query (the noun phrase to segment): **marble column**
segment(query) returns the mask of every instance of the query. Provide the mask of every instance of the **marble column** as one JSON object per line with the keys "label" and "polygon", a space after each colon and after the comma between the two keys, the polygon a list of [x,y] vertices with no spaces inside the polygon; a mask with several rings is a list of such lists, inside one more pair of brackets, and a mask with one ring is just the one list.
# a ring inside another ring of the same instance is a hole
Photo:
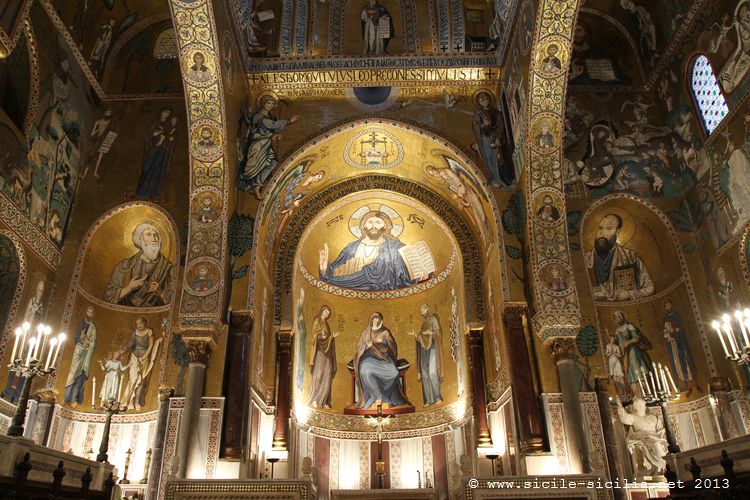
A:
{"label": "marble column", "polygon": [[478,428],[477,448],[492,448],[492,440],[490,435],[486,407],[486,395],[485,391],[486,387],[482,345],[483,327],[470,327],[469,335],[470,365],[472,376],[474,412]]}
{"label": "marble column", "polygon": [[721,440],[725,440],[739,437],[740,433],[734,415],[729,398],[728,393],[731,389],[730,380],[724,376],[714,376],[709,379],[709,390],[713,400],[712,408],[718,423]]}
{"label": "marble column", "polygon": [[161,470],[164,447],[166,436],[170,399],[174,393],[174,387],[162,386],[159,389],[159,401],[157,413],[156,426],[153,443],[151,443],[152,450],[151,461],[149,468],[147,479],[148,488],[146,495],[147,500],[156,499],[161,477]]}
{"label": "marble column", "polygon": [[277,335],[278,346],[277,353],[278,388],[276,396],[276,414],[275,427],[272,446],[272,449],[276,451],[288,451],[288,435],[287,431],[288,427],[289,409],[289,373],[291,369],[291,344],[292,334],[291,330],[280,330]]}
{"label": "marble column", "polygon": [[503,320],[505,328],[505,348],[508,355],[511,388],[516,419],[518,423],[518,433],[521,451],[525,453],[541,451],[544,447],[543,426],[536,390],[528,343],[528,332],[525,307],[508,307],[503,312]]}
{"label": "marble column", "polygon": [[246,440],[249,417],[249,383],[248,376],[250,372],[251,352],[252,346],[250,333],[252,328],[253,320],[249,313],[241,313],[231,312],[229,327],[229,335],[223,387],[225,399],[224,414],[224,424],[222,430],[222,437],[221,456],[230,459],[246,459],[243,455],[243,444]]}
{"label": "marble column", "polygon": [[212,348],[211,342],[205,339],[188,339],[186,341],[187,352],[190,360],[188,370],[188,377],[177,442],[175,458],[178,462],[177,477],[181,479],[186,478],[193,447],[199,445],[198,435],[199,425],[199,417],[202,400],[207,362]]}
{"label": "marble column", "polygon": [[569,448],[568,452],[570,468],[570,473],[574,474],[587,473],[591,471],[589,448],[581,405],[577,376],[573,356],[576,348],[574,338],[556,338],[553,342],[551,348],[553,357],[557,367],[563,405],[564,428]]}
{"label": "marble column", "polygon": [[30,437],[36,444],[45,446],[53,409],[56,401],[57,392],[50,389],[39,390],[35,395],[37,403],[36,418],[35,418]]}
{"label": "marble column", "polygon": [[[617,437],[613,422],[612,411],[612,407],[610,403],[609,387],[610,379],[597,377],[595,380],[595,387],[606,452],[611,479],[615,481],[619,480],[622,485],[626,477],[625,470],[622,460],[623,453],[621,442]],[[614,500],[627,500],[628,496],[625,489],[619,488],[612,490]]]}

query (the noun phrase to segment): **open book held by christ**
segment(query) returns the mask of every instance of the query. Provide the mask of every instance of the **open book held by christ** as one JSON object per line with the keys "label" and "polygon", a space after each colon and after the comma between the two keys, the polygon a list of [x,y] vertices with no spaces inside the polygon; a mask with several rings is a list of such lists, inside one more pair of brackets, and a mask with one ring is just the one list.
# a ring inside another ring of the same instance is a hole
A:
{"label": "open book held by christ", "polygon": [[398,251],[405,263],[411,279],[416,279],[428,276],[436,271],[436,266],[435,261],[430,249],[425,241],[419,241],[412,245],[402,246]]}

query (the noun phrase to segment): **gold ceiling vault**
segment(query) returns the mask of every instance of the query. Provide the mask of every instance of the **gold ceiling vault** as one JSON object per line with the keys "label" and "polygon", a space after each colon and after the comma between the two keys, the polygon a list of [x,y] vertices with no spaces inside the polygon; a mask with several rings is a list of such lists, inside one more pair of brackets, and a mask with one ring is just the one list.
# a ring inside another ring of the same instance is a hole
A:
{"label": "gold ceiling vault", "polygon": [[[220,216],[210,223],[198,224],[193,216],[189,224],[187,253],[179,313],[180,327],[187,330],[214,330],[221,322],[225,291],[228,187],[229,178],[226,168],[226,134],[224,100],[220,65],[218,36],[211,3],[207,0],[185,1],[171,0],[170,5],[177,35],[191,141],[190,152],[190,214],[195,213],[194,205],[208,195],[219,194],[222,200]],[[206,266],[210,275],[216,277],[214,287],[206,292],[196,292],[187,285],[186,278],[194,265]],[[212,154],[206,156],[197,145],[204,130],[210,131],[212,139],[217,146]]]}
{"label": "gold ceiling vault", "polygon": [[[537,220],[532,208],[539,205],[544,197],[552,195],[561,214],[565,213],[565,200],[561,170],[563,123],[565,108],[565,94],[568,75],[572,36],[579,4],[579,0],[542,0],[539,6],[529,79],[529,99],[526,117],[527,129],[526,146],[529,169],[526,175],[526,188],[528,227],[530,235],[531,268],[534,276],[533,286],[537,312],[533,319],[536,332],[544,339],[559,336],[575,336],[581,324],[580,308],[572,270],[567,231],[566,218],[562,217],[552,225],[545,225]],[[554,293],[547,290],[542,281],[543,272],[549,266],[556,266],[566,274],[570,285],[564,293]],[[552,45],[557,47],[557,64],[549,64],[550,57],[548,50]]]}

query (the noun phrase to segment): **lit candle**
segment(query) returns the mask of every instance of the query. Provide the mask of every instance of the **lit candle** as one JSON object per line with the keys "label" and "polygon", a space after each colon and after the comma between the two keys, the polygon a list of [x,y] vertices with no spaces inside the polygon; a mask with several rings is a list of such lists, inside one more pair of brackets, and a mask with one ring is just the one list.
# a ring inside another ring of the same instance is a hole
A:
{"label": "lit candle", "polygon": [[49,369],[53,355],[53,352],[57,352],[55,348],[57,343],[58,343],[58,339],[53,337],[50,341],[48,353],[46,361],[44,368],[45,370]]}
{"label": "lit candle", "polygon": [[742,311],[737,310],[735,313],[735,317],[739,323],[744,342],[744,347],[750,347],[750,341],[748,340],[748,336],[744,321],[743,320],[743,315]]}
{"label": "lit candle", "polygon": [[737,353],[739,351],[731,329],[731,327],[728,323],[724,323],[723,328],[724,332],[726,335],[729,341],[729,343],[733,353]]}
{"label": "lit candle", "polygon": [[18,357],[19,359],[23,357],[23,355],[24,349],[26,344],[27,334],[30,328],[30,324],[28,322],[24,322],[21,327],[23,332],[23,335],[19,343],[19,350]]}
{"label": "lit candle", "polygon": [[712,326],[715,330],[721,342],[724,351],[727,358],[730,358],[731,356],[728,349],[723,335],[721,331],[720,325],[718,321],[714,320],[712,323]]}
{"label": "lit candle", "polygon": [[56,365],[59,351],[63,342],[64,341],[66,337],[65,333],[60,333],[57,337],[57,344],[55,347],[55,351],[52,358],[52,366]]}
{"label": "lit candle", "polygon": [[663,391],[663,389],[661,385],[661,382],[657,366],[655,362],[652,362],[653,373],[655,374],[656,382],[656,387],[658,391]]}
{"label": "lit candle", "polygon": [[30,363],[36,342],[36,338],[33,337],[29,339],[29,347],[25,363],[27,366]]}
{"label": "lit candle", "polygon": [[665,369],[667,375],[672,386],[674,394],[679,394],[680,392],[676,387],[676,386],[670,371],[669,369]]}
{"label": "lit candle", "polygon": [[51,328],[50,326],[46,326],[43,333],[41,349],[40,347],[39,352],[39,359],[41,360],[42,356],[45,354],[50,333],[51,333]]}
{"label": "lit candle", "polygon": [[19,342],[20,336],[21,336],[23,332],[21,328],[20,327],[15,329],[15,339],[13,347],[12,354],[10,360],[12,364],[14,362],[16,358],[15,358]]}
{"label": "lit candle", "polygon": [[92,407],[95,406],[95,402],[96,386],[96,377],[93,377],[93,385],[91,399],[91,403]]}
{"label": "lit candle", "polygon": [[39,349],[41,345],[43,332],[44,332],[45,328],[43,324],[39,324],[37,328],[37,334],[35,346],[33,356],[32,355],[33,358],[38,360],[39,358]]}

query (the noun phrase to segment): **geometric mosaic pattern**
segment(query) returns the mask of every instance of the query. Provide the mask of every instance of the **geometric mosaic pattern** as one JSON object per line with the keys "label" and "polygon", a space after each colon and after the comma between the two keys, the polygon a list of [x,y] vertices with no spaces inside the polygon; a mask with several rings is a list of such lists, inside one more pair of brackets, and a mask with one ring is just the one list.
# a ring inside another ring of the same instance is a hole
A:
{"label": "geometric mosaic pattern", "polygon": [[695,101],[700,112],[707,135],[710,135],[727,115],[729,111],[726,101],[719,86],[717,79],[714,74],[711,64],[706,56],[702,54],[695,58],[692,69],[692,78],[691,87]]}

